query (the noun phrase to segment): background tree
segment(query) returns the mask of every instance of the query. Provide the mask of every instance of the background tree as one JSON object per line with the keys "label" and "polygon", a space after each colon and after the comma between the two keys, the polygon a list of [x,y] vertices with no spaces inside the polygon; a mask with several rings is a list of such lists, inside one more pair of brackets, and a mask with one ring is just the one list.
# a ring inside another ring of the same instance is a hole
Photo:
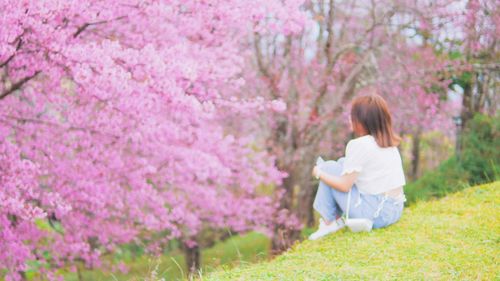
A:
{"label": "background tree", "polygon": [[[197,236],[204,228],[229,229],[235,232],[272,227],[271,223],[278,214],[272,198],[255,192],[258,184],[279,184],[284,174],[276,169],[273,158],[264,151],[254,150],[251,131],[236,135],[228,134],[220,118],[231,116],[230,107],[245,111],[244,104],[232,99],[242,85],[240,77],[242,62],[239,43],[251,30],[272,28],[258,22],[263,17],[275,19],[274,30],[292,33],[300,30],[301,15],[297,8],[300,2],[262,1],[247,3],[239,1],[210,2],[190,1],[90,1],[1,1],[0,38],[0,147],[2,152],[0,177],[2,206],[0,213],[0,269],[8,269],[8,280],[23,279],[28,261],[35,261],[49,278],[55,278],[50,270],[83,261],[87,267],[103,266],[101,257],[114,251],[121,244],[142,240],[152,251],[161,249],[168,240],[176,238],[184,244],[189,268],[195,271],[199,265],[199,250]],[[255,101],[262,107],[272,106],[264,101]]]}
{"label": "background tree", "polygon": [[451,50],[457,59],[463,63],[462,67],[457,69],[455,81],[463,90],[461,118],[463,127],[465,127],[469,120],[478,112],[484,112],[494,115],[499,107],[497,94],[500,83],[500,45],[498,40],[500,33],[500,9],[496,1],[484,0],[471,0],[466,2],[463,16],[456,19],[461,32],[460,37],[451,38],[460,42]]}
{"label": "background tree", "polygon": [[[282,185],[286,192],[281,201],[281,206],[297,214],[304,223],[311,226],[314,222],[312,206],[315,192],[315,182],[311,180],[310,171],[315,159],[319,155],[334,158],[343,154],[343,147],[349,136],[347,127],[349,110],[346,106],[355,95],[377,91],[388,99],[394,111],[397,129],[404,133],[418,134],[428,128],[435,128],[441,119],[434,117],[442,113],[446,116],[446,104],[440,98],[446,90],[450,80],[435,75],[447,67],[447,63],[433,52],[433,47],[411,33],[439,17],[450,1],[431,1],[416,4],[410,1],[308,1],[304,6],[309,20],[306,29],[300,34],[287,35],[269,32],[255,32],[252,42],[254,48],[253,61],[254,68],[248,71],[248,79],[254,79],[254,87],[247,89],[250,96],[258,94],[270,98],[283,100],[287,106],[287,114],[277,116],[270,114],[261,120],[260,128],[266,128],[266,142],[268,151],[277,156],[278,167],[289,174]],[[292,231],[287,234],[288,240],[280,239],[281,235],[274,235],[273,248],[277,251],[285,249],[299,236]],[[405,129],[400,124],[409,124]],[[449,127],[449,120],[444,126]]]}

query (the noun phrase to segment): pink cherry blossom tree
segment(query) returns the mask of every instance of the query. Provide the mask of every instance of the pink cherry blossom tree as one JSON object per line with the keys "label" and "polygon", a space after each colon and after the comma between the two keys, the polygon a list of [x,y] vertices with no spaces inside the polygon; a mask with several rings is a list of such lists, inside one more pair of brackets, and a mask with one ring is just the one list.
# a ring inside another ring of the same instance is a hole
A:
{"label": "pink cherry blossom tree", "polygon": [[199,265],[198,235],[204,228],[229,229],[236,232],[258,229],[270,231],[278,219],[294,225],[277,207],[272,198],[258,193],[255,188],[261,184],[279,184],[285,175],[275,167],[275,159],[264,150],[255,149],[253,133],[235,130],[231,135],[222,120],[238,114],[239,118],[248,118],[267,108],[282,111],[282,103],[251,99],[244,103],[235,98],[243,85],[241,76],[244,60],[240,52],[242,40],[252,31],[269,30],[291,34],[301,30],[303,17],[299,10],[300,1],[254,1],[250,2],[234,1],[34,1],[0,1],[2,16],[0,20],[0,186],[0,268],[8,271],[7,280],[22,280],[29,260],[39,262],[41,272],[54,279],[51,269],[83,261],[87,267],[103,266],[101,257],[112,252],[121,244],[142,240],[152,250],[159,250],[169,239],[180,239],[185,246],[188,265],[194,271]]}

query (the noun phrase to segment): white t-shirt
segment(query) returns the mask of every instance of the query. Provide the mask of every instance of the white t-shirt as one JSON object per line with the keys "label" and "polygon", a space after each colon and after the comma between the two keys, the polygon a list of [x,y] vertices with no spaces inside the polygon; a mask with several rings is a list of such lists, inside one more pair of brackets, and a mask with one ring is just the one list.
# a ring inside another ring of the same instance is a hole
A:
{"label": "white t-shirt", "polygon": [[349,141],[346,148],[346,153],[343,168],[342,175],[355,171],[359,174],[354,182],[361,193],[370,194],[379,194],[405,185],[405,178],[403,170],[401,157],[397,147],[380,148],[372,135],[366,135]]}

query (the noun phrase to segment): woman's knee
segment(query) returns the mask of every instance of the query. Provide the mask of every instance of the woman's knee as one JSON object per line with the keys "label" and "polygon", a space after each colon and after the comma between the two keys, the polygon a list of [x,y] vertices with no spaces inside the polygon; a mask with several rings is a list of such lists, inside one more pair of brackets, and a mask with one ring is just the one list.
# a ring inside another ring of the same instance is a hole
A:
{"label": "woman's knee", "polygon": [[324,182],[320,181],[318,185],[318,187],[315,198],[314,203],[315,205],[316,203],[316,202],[320,200],[324,200],[325,197],[329,197],[331,196],[331,192],[330,187],[325,184]]}
{"label": "woman's knee", "polygon": [[320,165],[320,169],[328,174],[340,176],[342,172],[342,165],[336,161],[332,160],[327,160],[329,161],[326,161]]}
{"label": "woman's knee", "polygon": [[345,157],[340,157],[337,161],[337,163],[341,165],[342,167],[345,160]]}

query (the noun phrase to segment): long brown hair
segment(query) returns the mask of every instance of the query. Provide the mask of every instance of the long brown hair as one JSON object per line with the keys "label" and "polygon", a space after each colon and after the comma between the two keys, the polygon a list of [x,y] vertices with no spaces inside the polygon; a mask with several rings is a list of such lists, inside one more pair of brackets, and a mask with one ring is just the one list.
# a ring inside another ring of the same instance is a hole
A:
{"label": "long brown hair", "polygon": [[381,147],[390,147],[399,145],[401,138],[394,133],[392,126],[392,119],[386,102],[380,95],[374,94],[355,98],[352,104],[351,114],[351,118],[354,128],[357,124],[361,125],[366,132],[374,137],[377,143]]}

